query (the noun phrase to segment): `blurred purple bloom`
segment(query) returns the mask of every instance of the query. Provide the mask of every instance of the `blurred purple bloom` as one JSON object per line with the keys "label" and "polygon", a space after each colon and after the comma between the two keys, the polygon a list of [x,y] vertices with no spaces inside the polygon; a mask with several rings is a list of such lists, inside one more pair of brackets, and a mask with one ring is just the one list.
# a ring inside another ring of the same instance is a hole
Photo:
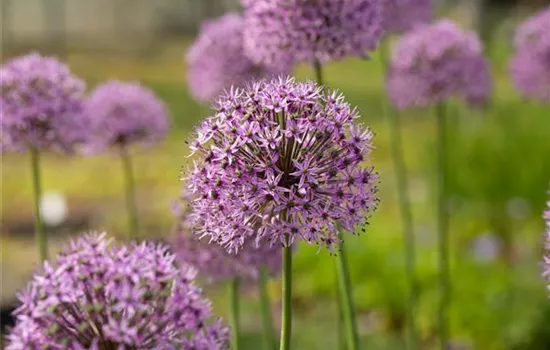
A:
{"label": "blurred purple bloom", "polygon": [[550,200],[547,204],[547,208],[543,214],[543,218],[545,221],[546,226],[545,233],[545,246],[546,254],[543,258],[543,276],[546,281],[549,282],[548,288],[550,291]]}
{"label": "blurred purple bloom", "polygon": [[402,34],[414,28],[419,25],[427,23],[431,21],[433,17],[433,11],[432,0],[383,0],[383,27],[385,32],[388,33]]}
{"label": "blurred purple bloom", "polygon": [[117,81],[109,81],[97,87],[87,99],[85,105],[87,118],[90,124],[91,134],[90,147],[95,150],[107,148],[111,146],[122,146],[135,143],[150,144],[159,141],[164,138],[169,128],[168,113],[164,104],[152,91],[138,83],[128,83]]}
{"label": "blurred purple bloom", "polygon": [[8,336],[7,350],[48,349],[192,349],[206,350],[227,348],[227,331],[219,321],[209,322],[211,311],[209,302],[201,297],[201,291],[193,283],[195,273],[193,269],[185,266],[178,267],[174,263],[175,256],[169,254],[165,247],[151,243],[133,244],[127,246],[111,247],[104,234],[92,234],[75,239],[53,263],[45,262],[42,271],[36,274],[25,290],[18,296],[22,305],[16,310],[17,324]]}
{"label": "blurred purple bloom", "polygon": [[218,244],[210,243],[205,238],[200,239],[195,235],[194,226],[191,221],[191,209],[189,196],[184,195],[182,199],[180,209],[178,213],[178,222],[173,249],[177,259],[182,262],[196,268],[201,276],[205,277],[212,282],[230,279],[237,277],[246,280],[259,278],[259,268],[265,267],[272,276],[280,273],[282,260],[281,256],[282,250],[280,245],[271,246],[265,243],[257,246],[254,239],[250,238],[246,241],[242,249],[236,254],[231,254]]}
{"label": "blurred purple bloom", "polygon": [[245,0],[242,4],[246,6],[245,17],[244,42],[246,52],[255,62],[277,67],[290,65],[294,63],[319,61],[323,63],[333,60],[341,59],[347,56],[367,56],[368,52],[376,48],[382,35],[382,8],[380,0],[319,0],[315,1],[293,0]]}
{"label": "blurred purple bloom", "polygon": [[206,236],[224,246],[231,252],[238,252],[250,238],[260,242],[265,239],[271,244],[292,244],[297,238],[331,248],[337,241],[338,223],[351,232],[375,209],[377,202],[376,190],[377,176],[372,167],[362,167],[363,162],[369,161],[373,134],[369,129],[354,122],[360,116],[344,100],[343,96],[335,92],[324,94],[321,88],[312,83],[297,83],[291,78],[257,82],[245,89],[234,89],[219,100],[215,115],[205,120],[197,129],[197,135],[190,147],[200,158],[187,178],[190,191],[196,198],[193,203],[193,217],[199,236]]}
{"label": "blurred purple bloom", "polygon": [[197,39],[189,49],[186,56],[187,69],[187,78],[190,91],[195,98],[202,101],[213,101],[225,90],[232,86],[241,87],[251,80],[258,80],[266,77],[275,76],[288,73],[289,69],[270,69],[254,63],[245,55],[243,45],[243,33],[244,25],[242,16],[236,13],[230,13],[213,20],[208,20],[202,25]]}
{"label": "blurred purple bloom", "polygon": [[401,109],[409,107],[424,107],[456,97],[464,98],[467,103],[475,105],[484,103],[488,98],[491,91],[491,79],[488,64],[482,54],[481,43],[475,34],[461,30],[451,20],[442,20],[434,24],[419,27],[404,35],[395,46],[390,64],[390,69],[388,77],[388,91],[391,99],[396,106]]}
{"label": "blurred purple bloom", "polygon": [[510,63],[511,76],[514,83],[521,94],[527,97],[542,101],[550,102],[550,7],[548,7],[529,18],[518,27],[515,39],[515,45],[516,53]]}
{"label": "blurred purple bloom", "polygon": [[85,83],[71,73],[67,65],[52,57],[44,57],[37,53],[31,53],[8,61],[0,69],[0,150],[5,151],[24,151],[31,147],[43,150],[52,150],[69,152],[78,144],[84,141],[87,134],[87,129],[82,116],[82,100],[85,89]]}

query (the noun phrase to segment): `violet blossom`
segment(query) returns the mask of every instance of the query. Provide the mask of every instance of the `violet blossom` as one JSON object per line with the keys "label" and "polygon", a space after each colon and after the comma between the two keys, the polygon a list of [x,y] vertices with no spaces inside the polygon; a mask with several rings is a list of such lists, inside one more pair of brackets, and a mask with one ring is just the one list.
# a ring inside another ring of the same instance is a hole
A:
{"label": "violet blossom", "polygon": [[0,150],[5,151],[24,151],[31,148],[69,152],[85,140],[88,130],[82,114],[82,101],[85,89],[85,83],[77,77],[73,75],[68,66],[53,57],[46,57],[36,53],[32,53],[11,59],[0,67]]}
{"label": "violet blossom", "polygon": [[323,93],[322,88],[313,83],[298,83],[289,77],[254,83],[244,89],[233,89],[218,100],[214,115],[206,119],[197,129],[197,137],[189,146],[200,157],[186,178],[191,195],[195,196],[192,215],[199,236],[204,236],[227,248],[231,252],[238,252],[249,239],[281,245],[290,245],[298,239],[332,249],[338,241],[338,225],[351,232],[376,208],[378,200],[376,195],[377,175],[369,164],[373,133],[355,121],[360,115],[336,92]]}
{"label": "violet blossom", "polygon": [[398,108],[403,109],[409,107],[424,107],[446,101],[451,98],[460,98],[472,105],[484,104],[488,99],[491,92],[491,80],[488,64],[482,53],[481,43],[475,33],[463,31],[452,21],[445,19],[432,24],[419,27],[404,35],[397,43],[393,50],[388,77],[388,90],[391,100]]}
{"label": "violet blossom", "polygon": [[301,62],[312,63],[316,61],[323,63],[333,60],[338,60],[348,56],[355,56],[366,57],[368,53],[376,48],[382,36],[382,6],[380,0],[319,0],[315,1],[293,0],[244,0],[245,12],[244,46],[247,53],[255,62],[270,66],[282,67]]}
{"label": "violet blossom", "polygon": [[227,348],[227,330],[219,320],[210,322],[211,310],[209,302],[201,296],[201,290],[194,285],[195,270],[187,266],[174,264],[175,257],[167,252],[167,247],[150,243],[132,244],[125,246],[115,246],[102,234],[90,234],[76,239],[53,261],[44,263],[42,271],[38,272],[19,297],[21,304],[15,312],[16,324],[8,336],[7,350],[50,349],[56,350],[71,349],[180,349],[207,350]]}
{"label": "violet blossom", "polygon": [[225,90],[232,86],[241,87],[250,81],[280,75],[288,72],[288,68],[280,69],[272,69],[256,64],[245,55],[243,45],[243,34],[244,24],[242,16],[236,13],[228,13],[218,18],[205,21],[202,25],[197,38],[186,54],[187,74],[187,80],[191,94],[200,101],[213,101]]}
{"label": "violet blossom", "polygon": [[425,24],[430,22],[434,16],[433,12],[432,0],[382,0],[383,8],[383,27],[385,32],[388,33],[402,34],[420,25]]}

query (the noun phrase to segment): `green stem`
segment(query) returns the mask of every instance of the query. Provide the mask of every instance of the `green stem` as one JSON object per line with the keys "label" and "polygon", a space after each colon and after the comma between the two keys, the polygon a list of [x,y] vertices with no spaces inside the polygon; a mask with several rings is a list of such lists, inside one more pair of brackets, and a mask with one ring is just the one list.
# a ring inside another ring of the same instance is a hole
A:
{"label": "green stem", "polygon": [[271,309],[271,304],[269,295],[267,287],[268,281],[268,272],[266,266],[260,268],[259,273],[259,277],[258,282],[259,288],[261,309],[263,328],[263,334],[264,346],[265,350],[274,350],[274,346],[275,342],[273,332],[272,314]]}
{"label": "green stem", "polygon": [[449,216],[448,207],[446,149],[447,151],[446,132],[446,110],[444,104],[438,104],[436,108],[437,138],[437,160],[438,182],[438,216],[439,250],[440,288],[441,293],[438,317],[439,325],[439,333],[440,349],[445,350],[448,348],[448,336],[449,332],[448,317],[448,310],[450,302],[450,278],[449,255]]}
{"label": "green stem", "polygon": [[[336,297],[337,295],[336,305],[337,325],[336,323],[337,335],[337,343],[338,349],[343,350],[347,349],[346,340],[344,334],[344,329],[342,309],[341,300],[341,294],[338,277],[334,281],[336,284]],[[336,270],[336,277],[338,272]]]}
{"label": "green stem", "polygon": [[318,84],[318,85],[323,86],[324,84],[323,74],[322,70],[322,66],[320,62],[316,60],[313,63],[313,67],[315,75],[316,80]]}
{"label": "green stem", "polygon": [[239,287],[240,283],[238,278],[235,278],[230,282],[229,289],[230,318],[231,326],[231,349],[236,350],[240,349],[239,336],[240,331],[239,312]]}
{"label": "green stem", "polygon": [[[418,297],[417,282],[415,274],[416,266],[416,261],[415,240],[411,205],[408,190],[408,181],[407,172],[403,150],[403,143],[402,139],[400,117],[398,111],[390,107],[386,99],[384,99],[383,106],[383,112],[387,119],[390,133],[391,150],[397,189],[399,209],[401,217],[405,252],[406,277],[409,290],[408,295],[406,308],[407,312],[407,340],[408,348],[414,350],[418,348],[418,338],[415,320],[415,314],[416,304]],[[380,48],[381,59],[384,75],[388,73],[388,62],[386,52],[386,41],[385,39]]]}
{"label": "green stem", "polygon": [[39,151],[33,147],[30,150],[31,160],[34,204],[35,226],[35,234],[36,240],[40,261],[40,262],[44,261],[48,258],[47,237],[44,224],[40,212],[40,201],[42,193],[41,188],[40,158]]}
{"label": "green stem", "polygon": [[339,253],[337,256],[338,278],[340,290],[340,305],[346,330],[346,342],[349,350],[359,350],[359,340],[355,315],[351,290],[351,285],[347,263],[347,259],[345,247],[340,234]]}
{"label": "green stem", "polygon": [[290,350],[291,333],[292,325],[291,326],[292,317],[291,313],[292,313],[291,299],[292,295],[292,248],[289,241],[289,235],[285,233],[285,238],[288,246],[283,247],[283,253],[282,257],[283,261],[282,274],[282,312],[281,323],[280,346],[280,350]]}
{"label": "green stem", "polygon": [[127,207],[129,223],[129,239],[136,239],[139,233],[138,222],[138,218],[135,195],[135,180],[134,180],[132,164],[130,155],[127,149],[123,146],[121,146],[120,151],[123,169],[125,185],[126,207]]}

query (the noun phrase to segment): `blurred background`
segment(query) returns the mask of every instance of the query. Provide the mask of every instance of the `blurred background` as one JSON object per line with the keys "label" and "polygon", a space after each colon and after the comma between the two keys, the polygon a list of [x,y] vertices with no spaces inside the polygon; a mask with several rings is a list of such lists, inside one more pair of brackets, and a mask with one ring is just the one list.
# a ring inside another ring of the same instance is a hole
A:
{"label": "blurred background", "polygon": [[[484,110],[472,111],[458,104],[451,106],[450,150],[452,207],[452,260],[453,296],[451,328],[455,349],[550,349],[550,303],[540,273],[543,226],[542,215],[550,179],[550,107],[522,100],[507,77],[514,28],[521,19],[548,4],[549,0],[449,0],[437,2],[439,16],[452,17],[464,26],[478,31],[484,40],[492,65],[495,90],[491,105]],[[180,191],[179,171],[188,165],[186,141],[195,124],[209,114],[209,106],[194,102],[186,89],[184,54],[202,20],[240,9],[237,0],[1,0],[1,61],[32,51],[53,54],[67,61],[73,71],[87,81],[90,89],[106,79],[137,80],[152,88],[166,103],[172,115],[172,131],[163,144],[149,149],[134,149],[134,160],[142,237],[170,240],[173,223],[170,208]],[[350,264],[362,341],[371,349],[402,349],[406,293],[403,249],[388,135],[381,102],[386,92],[377,51],[369,61],[349,59],[326,67],[327,86],[341,90],[352,104],[358,106],[364,121],[377,133],[373,157],[381,178],[380,194],[382,201],[364,235],[348,238]],[[70,236],[89,229],[102,230],[124,238],[126,223],[121,165],[116,154],[90,157],[67,157],[49,153],[42,158],[43,184],[42,213],[48,228],[52,253]],[[419,286],[421,294],[417,316],[424,349],[435,347],[436,313],[438,295],[437,282],[433,146],[434,113],[424,110],[404,113],[403,128],[414,212]],[[15,293],[30,279],[37,260],[33,231],[30,161],[27,154],[3,154],[1,164],[1,283],[2,331],[10,322],[9,314],[16,304]],[[294,267],[294,339],[297,349],[337,349],[334,258],[326,252],[304,244],[297,250]],[[255,350],[259,341],[259,306],[254,286],[249,286],[243,312],[244,345]],[[208,286],[206,290],[213,298],[217,314],[226,314],[224,287]],[[276,316],[281,284],[276,279],[270,283]],[[295,73],[298,79],[313,79],[310,67],[300,66]]]}

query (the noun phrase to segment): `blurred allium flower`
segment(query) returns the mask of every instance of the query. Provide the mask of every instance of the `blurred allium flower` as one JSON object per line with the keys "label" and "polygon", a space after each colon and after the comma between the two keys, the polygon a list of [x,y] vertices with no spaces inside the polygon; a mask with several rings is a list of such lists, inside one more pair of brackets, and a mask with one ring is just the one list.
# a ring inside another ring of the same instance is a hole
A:
{"label": "blurred allium flower", "polygon": [[245,55],[243,45],[243,33],[244,25],[242,16],[236,13],[230,13],[216,19],[206,21],[202,26],[197,39],[187,52],[186,61],[188,67],[187,76],[190,91],[195,98],[202,101],[214,101],[224,90],[233,86],[242,87],[249,81],[287,73],[289,69],[270,69],[254,63]]}
{"label": "blurred allium flower", "polygon": [[187,266],[174,264],[175,257],[167,252],[165,247],[150,243],[134,244],[127,246],[109,246],[111,242],[105,238],[105,234],[91,234],[75,239],[53,263],[44,262],[43,271],[39,272],[19,296],[22,305],[16,311],[17,322],[10,335],[7,350],[32,349],[192,349],[227,349],[227,331],[219,321],[209,322],[211,311],[209,302],[201,297],[201,290],[194,285],[195,270]]}
{"label": "blurred allium flower", "polygon": [[187,178],[190,191],[197,198],[193,203],[193,216],[199,235],[206,236],[224,246],[231,252],[239,251],[248,239],[253,238],[258,241],[265,239],[272,243],[292,244],[294,240],[299,239],[331,248],[337,240],[337,223],[351,232],[377,205],[376,191],[377,176],[372,167],[363,168],[360,163],[367,161],[372,148],[373,133],[367,128],[356,123],[357,113],[338,93],[323,94],[321,88],[312,83],[297,83],[291,77],[255,83],[245,89],[234,89],[219,100],[215,115],[205,120],[197,129],[197,136],[190,148],[201,156]]}
{"label": "blurred allium flower", "polygon": [[[543,277],[550,283],[550,201],[547,204],[547,208],[543,215],[546,225],[545,240],[545,244],[546,254],[543,258]],[[550,291],[550,284],[549,283],[548,287]]]}
{"label": "blurred allium flower", "polygon": [[418,25],[430,22],[433,17],[433,11],[432,0],[383,0],[383,28],[386,33],[393,33],[400,34],[412,29]]}
{"label": "blurred allium flower", "polygon": [[0,149],[8,151],[23,151],[31,147],[43,150],[56,150],[69,151],[77,144],[83,141],[87,131],[82,114],[82,99],[85,89],[85,83],[70,72],[68,66],[52,57],[44,57],[37,53],[33,53],[10,60],[0,67]]}
{"label": "blurred allium flower", "polygon": [[201,239],[195,235],[194,226],[191,221],[190,197],[184,194],[177,210],[178,222],[173,250],[178,260],[196,268],[201,275],[214,282],[238,277],[242,279],[257,279],[259,275],[259,269],[265,266],[271,275],[277,275],[281,269],[281,254],[282,250],[280,245],[261,244],[257,246],[253,238],[247,239],[242,249],[236,254],[231,254],[218,244],[210,243],[205,238]]}
{"label": "blurred allium flower", "polygon": [[518,27],[516,34],[515,41],[516,54],[512,59],[510,64],[511,76],[517,88],[524,96],[543,101],[550,102],[550,6],[528,19]]}
{"label": "blurred allium flower", "polygon": [[319,61],[323,63],[348,56],[366,56],[370,50],[375,49],[382,35],[382,9],[381,0],[245,0],[242,4],[246,6],[245,17],[244,42],[245,49],[251,58],[256,62],[276,67],[304,61],[308,62]]}
{"label": "blurred allium flower", "polygon": [[152,91],[138,83],[127,83],[116,81],[110,81],[97,87],[87,99],[85,105],[87,117],[91,126],[91,147],[100,149],[116,145],[120,146],[135,143],[149,144],[161,140],[169,129],[168,114],[164,104]]}
{"label": "blurred allium flower", "polygon": [[388,86],[389,94],[394,104],[400,109],[416,106],[423,107],[446,100],[452,97],[464,98],[469,104],[481,104],[487,100],[491,91],[491,79],[488,65],[482,54],[481,43],[474,33],[466,32],[462,30],[449,20],[442,20],[434,24],[420,27],[406,34],[400,39],[395,48],[392,56],[388,78]]}

